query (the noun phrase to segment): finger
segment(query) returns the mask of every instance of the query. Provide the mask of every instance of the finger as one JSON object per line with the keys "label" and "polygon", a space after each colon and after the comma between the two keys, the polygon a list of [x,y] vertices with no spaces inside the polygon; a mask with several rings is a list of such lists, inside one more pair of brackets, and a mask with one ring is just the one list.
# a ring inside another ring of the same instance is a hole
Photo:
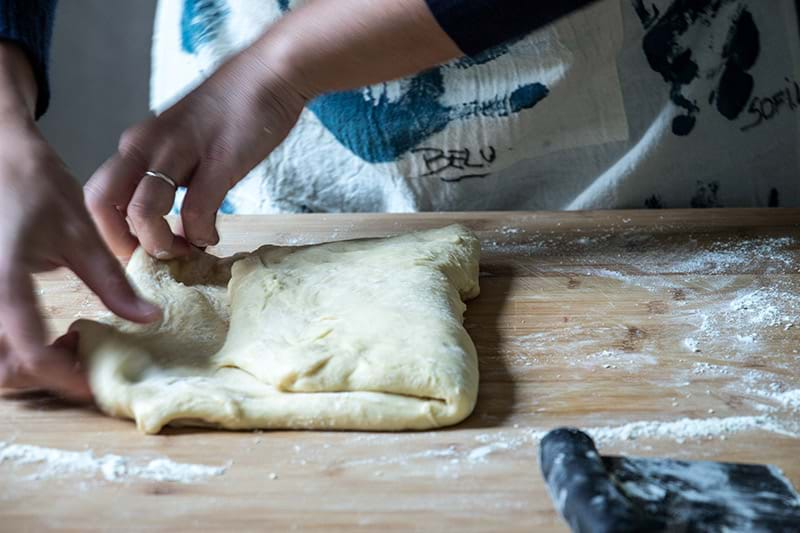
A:
{"label": "finger", "polygon": [[[88,379],[82,366],[78,354],[78,350],[80,337],[78,331],[69,331],[58,338],[53,342],[49,348],[60,355],[63,360],[67,361],[70,365],[69,371],[71,375],[76,377],[76,386],[74,386],[65,394],[61,394],[75,400],[86,401],[93,399],[89,384]],[[72,391],[78,391],[77,394]]]}
{"label": "finger", "polygon": [[38,387],[40,385],[34,378],[25,372],[21,364],[13,358],[9,352],[9,348],[4,334],[0,333],[0,387],[17,389]]}
{"label": "finger", "polygon": [[46,348],[43,343],[45,334],[43,322],[38,312],[30,275],[16,269],[5,269],[0,277],[0,322],[3,326],[8,346],[6,359],[4,363],[6,370],[11,369],[12,375],[3,377],[16,385],[29,387],[34,383],[72,399],[85,399],[91,396],[86,378],[74,369],[74,360],[68,353],[58,349]]}
{"label": "finger", "polygon": [[23,383],[22,379],[26,379],[30,382],[24,388],[31,388],[30,383],[35,383],[36,388],[44,388],[70,400],[81,401],[91,401],[92,395],[88,378],[77,363],[76,354],[60,349],[48,347],[43,349],[35,359],[24,363],[23,374],[19,383]]}
{"label": "finger", "polygon": [[146,170],[140,158],[129,153],[124,156],[118,152],[100,167],[85,185],[84,191],[87,208],[95,221],[102,237],[116,255],[129,257],[138,244],[138,240],[131,234],[126,218],[126,209],[135,191],[139,181]]}
{"label": "finger", "polygon": [[9,352],[24,357],[33,357],[43,348],[45,335],[43,322],[38,312],[31,278],[29,274],[11,266],[17,261],[9,259],[10,266],[0,269],[0,318],[6,337]]}
{"label": "finger", "polygon": [[128,214],[139,241],[148,253],[161,259],[165,259],[189,254],[189,247],[185,240],[174,235],[164,216],[170,212],[175,198],[175,189],[163,180],[152,176],[145,176],[140,182],[128,206]]}
{"label": "finger", "polygon": [[225,198],[226,194],[235,182],[219,165],[201,165],[194,176],[185,196],[181,212],[181,221],[184,234],[188,240],[196,246],[203,248],[210,245],[216,245],[219,241],[219,235],[216,229],[216,215]]}
{"label": "finger", "polygon": [[55,351],[55,356],[46,355],[39,360],[56,361],[63,360],[67,365],[38,364],[32,370],[11,357],[0,362],[0,387],[11,389],[41,389],[48,390],[61,396],[76,401],[90,401],[92,396],[88,380],[85,375],[73,361],[69,354]]}
{"label": "finger", "polygon": [[70,353],[76,354],[79,346],[79,331],[69,331],[57,338],[51,345],[52,348],[66,351]]}
{"label": "finger", "polygon": [[26,389],[43,388],[42,383],[33,376],[27,373],[22,366],[12,359],[8,359],[0,362],[0,388],[13,389]]}
{"label": "finger", "polygon": [[[128,208],[129,216],[140,243],[150,254],[162,259],[186,255],[190,252],[190,247],[184,238],[175,235],[164,218],[171,210],[175,200],[176,190],[173,185],[158,177],[146,176],[139,183]],[[168,141],[157,145],[151,152],[147,169],[164,174],[174,181],[175,185],[186,185],[189,181],[196,164],[196,158],[190,144]]]}
{"label": "finger", "polygon": [[109,310],[125,319],[141,323],[148,323],[157,320],[162,316],[159,308],[138,296],[125,275],[121,265],[105,246],[93,228],[89,225],[79,251],[77,246],[65,255],[68,265],[101,300]]}

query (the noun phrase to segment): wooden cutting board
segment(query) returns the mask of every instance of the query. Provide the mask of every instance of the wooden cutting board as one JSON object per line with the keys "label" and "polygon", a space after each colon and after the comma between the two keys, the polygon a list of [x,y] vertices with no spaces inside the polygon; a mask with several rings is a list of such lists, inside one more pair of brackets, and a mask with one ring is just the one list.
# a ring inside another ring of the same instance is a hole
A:
{"label": "wooden cutting board", "polygon": [[[188,484],[127,478],[113,482],[100,475],[53,473],[53,464],[20,465],[12,459],[0,464],[0,531],[146,529],[260,530],[264,531],[360,529],[364,530],[499,531],[566,530],[554,510],[540,476],[536,456],[538,440],[547,429],[567,425],[591,429],[602,452],[777,464],[797,486],[800,476],[800,210],[732,210],[481,213],[401,215],[321,215],[226,217],[219,220],[223,243],[215,253],[227,254],[269,243],[293,245],[391,234],[461,222],[474,229],[482,239],[481,296],[467,305],[466,325],[480,353],[481,387],[476,411],[465,423],[447,430],[398,434],[342,432],[225,432],[171,429],[158,436],[141,436],[130,421],[113,419],[36,394],[8,394],[0,404],[0,441],[70,450],[118,454],[134,461],[163,456],[177,462],[229,466],[223,475]],[[41,300],[53,333],[62,333],[73,319],[98,315],[100,304],[72,275],[60,271],[39,277]]]}

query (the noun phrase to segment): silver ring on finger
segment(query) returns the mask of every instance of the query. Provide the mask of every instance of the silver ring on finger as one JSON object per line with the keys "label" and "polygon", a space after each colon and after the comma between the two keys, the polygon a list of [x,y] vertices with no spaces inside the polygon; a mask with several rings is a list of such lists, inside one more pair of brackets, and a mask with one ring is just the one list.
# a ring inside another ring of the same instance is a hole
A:
{"label": "silver ring on finger", "polygon": [[163,181],[169,185],[173,188],[177,188],[177,184],[175,180],[168,175],[162,172],[154,170],[147,170],[144,175],[146,177],[151,177],[159,179]]}

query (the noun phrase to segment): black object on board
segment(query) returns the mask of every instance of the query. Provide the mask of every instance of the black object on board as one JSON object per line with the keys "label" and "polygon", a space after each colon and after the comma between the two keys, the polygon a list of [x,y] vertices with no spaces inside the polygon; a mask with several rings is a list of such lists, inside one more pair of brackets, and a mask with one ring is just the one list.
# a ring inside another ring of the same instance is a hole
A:
{"label": "black object on board", "polygon": [[539,458],[540,466],[555,506],[575,532],[677,531],[691,533],[727,531],[768,532],[800,532],[800,496],[775,466],[632,457],[600,456],[590,436],[576,429],[560,428],[550,432],[541,441]]}

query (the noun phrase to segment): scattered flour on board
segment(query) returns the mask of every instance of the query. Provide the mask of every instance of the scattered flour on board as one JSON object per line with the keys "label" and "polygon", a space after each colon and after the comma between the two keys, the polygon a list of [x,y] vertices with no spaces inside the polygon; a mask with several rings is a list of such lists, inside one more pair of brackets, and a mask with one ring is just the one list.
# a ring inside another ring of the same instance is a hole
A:
{"label": "scattered flour on board", "polygon": [[[779,409],[790,411],[800,412],[800,389],[790,390],[783,392],[779,392],[760,389],[749,388],[747,392],[766,399],[769,400],[778,405]],[[775,409],[763,406],[762,406],[760,408],[767,411]]]}
{"label": "scattered flour on board", "polygon": [[130,457],[108,454],[97,457],[90,449],[81,452],[29,445],[0,442],[0,465],[7,463],[17,465],[39,465],[39,470],[28,478],[34,480],[74,476],[93,477],[98,475],[108,481],[119,482],[135,479],[184,483],[193,483],[224,474],[229,466],[217,467],[197,464],[177,463],[165,458],[157,458],[149,460],[136,460]]}
{"label": "scattered flour on board", "polygon": [[725,375],[730,375],[734,372],[730,368],[726,366],[713,364],[704,362],[695,362],[692,369],[692,373],[696,375],[709,374],[718,376]]}
{"label": "scattered flour on board", "polygon": [[[800,427],[795,428],[769,415],[765,415],[737,416],[718,418],[684,418],[673,421],[640,421],[614,426],[602,426],[581,428],[593,438],[599,447],[627,441],[670,440],[680,444],[689,441],[716,439],[725,440],[736,433],[752,431],[763,431],[800,439]],[[477,446],[464,448],[454,445],[404,454],[386,455],[387,444],[403,441],[417,440],[421,437],[412,434],[391,436],[377,435],[357,436],[352,439],[361,443],[367,442],[375,444],[381,451],[381,455],[346,462],[341,465],[349,467],[373,465],[401,465],[420,460],[446,461],[449,466],[461,464],[474,465],[488,462],[492,455],[498,452],[530,449],[547,434],[548,430],[540,428],[522,428],[515,430],[505,430],[481,433],[474,436]],[[787,402],[794,401],[795,396],[800,396],[800,392],[792,390],[792,395],[787,395]]]}
{"label": "scattered flour on board", "polygon": [[[780,267],[792,266],[795,258],[794,253],[787,249],[795,243],[795,239],[791,237],[781,237],[777,238],[738,239],[730,241],[718,241],[713,243],[705,249],[698,250],[688,258],[671,261],[668,265],[673,272],[691,273],[718,274],[749,267],[753,264],[753,259],[765,259]],[[656,273],[663,271],[663,263],[650,271]],[[647,262],[642,270],[647,270]],[[773,268],[769,267],[768,272]]]}
{"label": "scattered flour on board", "polygon": [[696,353],[701,351],[699,347],[698,346],[698,341],[695,339],[690,337],[685,339],[683,343],[686,348],[687,349],[692,352]]}
{"label": "scattered flour on board", "polygon": [[604,427],[590,428],[586,431],[599,444],[623,440],[652,439],[669,439],[681,444],[688,440],[704,439],[719,437],[743,431],[761,430],[794,437],[800,437],[799,435],[769,416],[760,415],[758,416],[738,416],[722,418],[711,418],[699,419],[685,418],[672,422],[643,421],[630,423],[615,427]]}
{"label": "scattered flour on board", "polygon": [[[638,421],[617,426],[604,426],[581,428],[595,440],[598,445],[611,444],[615,442],[651,439],[656,440],[670,440],[681,443],[691,440],[698,440],[718,437],[724,440],[727,435],[748,431],[764,431],[797,438],[800,437],[798,431],[767,415],[754,415],[717,418],[683,418],[672,422],[654,421]],[[480,434],[475,439],[486,445],[495,445],[487,452],[481,452],[478,457],[482,458],[496,450],[514,448],[540,440],[548,431],[539,429],[528,429],[511,436],[504,432]],[[471,452],[488,448],[484,446]]]}
{"label": "scattered flour on board", "polygon": [[800,411],[800,388],[782,393],[777,393],[772,395],[771,398],[785,408],[795,411]]}
{"label": "scattered flour on board", "polygon": [[515,235],[523,232],[524,231],[520,228],[505,225],[495,231],[505,236]]}
{"label": "scattered flour on board", "polygon": [[[589,266],[595,275],[620,275],[626,279],[631,272],[642,274],[662,274],[669,273],[692,274],[715,274],[748,272],[759,268],[759,264],[766,262],[765,274],[795,269],[796,253],[792,248],[797,242],[794,237],[760,238],[718,240],[701,246],[695,239],[667,242],[668,246],[654,234],[642,233],[601,233],[590,236],[558,236],[524,232],[525,242],[499,242],[491,239],[484,243],[487,253],[528,253],[542,258],[557,257],[562,260],[548,266],[557,270],[578,266],[570,263],[575,251],[582,252],[576,256],[581,266]],[[621,272],[603,268],[620,262],[633,268]],[[514,228],[504,227],[496,232],[508,238],[518,233]],[[584,253],[587,247],[593,248],[591,257],[586,257]],[[620,254],[620,249],[637,252],[634,255]],[[541,268],[548,268],[547,264],[542,263]]]}
{"label": "scattered flour on board", "polygon": [[783,287],[781,281],[775,281],[772,286],[742,289],[736,292],[733,300],[708,305],[699,313],[700,323],[697,329],[697,338],[685,339],[684,343],[687,348],[691,340],[699,346],[703,343],[720,339],[728,341],[735,339],[737,348],[748,350],[755,348],[765,332],[778,328],[783,331],[787,331],[800,321],[800,294],[788,287]]}
{"label": "scattered flour on board", "polygon": [[511,445],[505,442],[500,441],[475,448],[468,453],[466,459],[471,462],[485,462],[487,457],[491,454],[499,450],[509,449]]}
{"label": "scattered flour on board", "polygon": [[[779,277],[771,278],[766,287],[757,282],[736,292],[734,298],[715,301],[708,297],[733,281],[729,276],[709,276],[709,274],[768,274],[788,274],[798,272],[796,239],[791,237],[735,238],[702,244],[696,240],[664,242],[663,238],[644,233],[624,234],[607,233],[577,237],[556,237],[525,233],[525,242],[501,243],[490,241],[485,244],[487,253],[524,254],[537,259],[536,270],[611,279],[657,293],[667,290],[675,290],[704,293],[704,308],[697,312],[699,330],[685,339],[683,348],[694,353],[704,352],[708,343],[720,339],[735,340],[738,348],[748,352],[758,347],[767,329],[780,328],[786,331],[800,323],[800,295],[792,283]],[[675,301],[671,304],[677,308],[686,305],[686,301]],[[585,250],[586,246],[594,248],[588,257]],[[497,232],[508,237],[507,228]],[[666,277],[662,274],[681,274]]]}

